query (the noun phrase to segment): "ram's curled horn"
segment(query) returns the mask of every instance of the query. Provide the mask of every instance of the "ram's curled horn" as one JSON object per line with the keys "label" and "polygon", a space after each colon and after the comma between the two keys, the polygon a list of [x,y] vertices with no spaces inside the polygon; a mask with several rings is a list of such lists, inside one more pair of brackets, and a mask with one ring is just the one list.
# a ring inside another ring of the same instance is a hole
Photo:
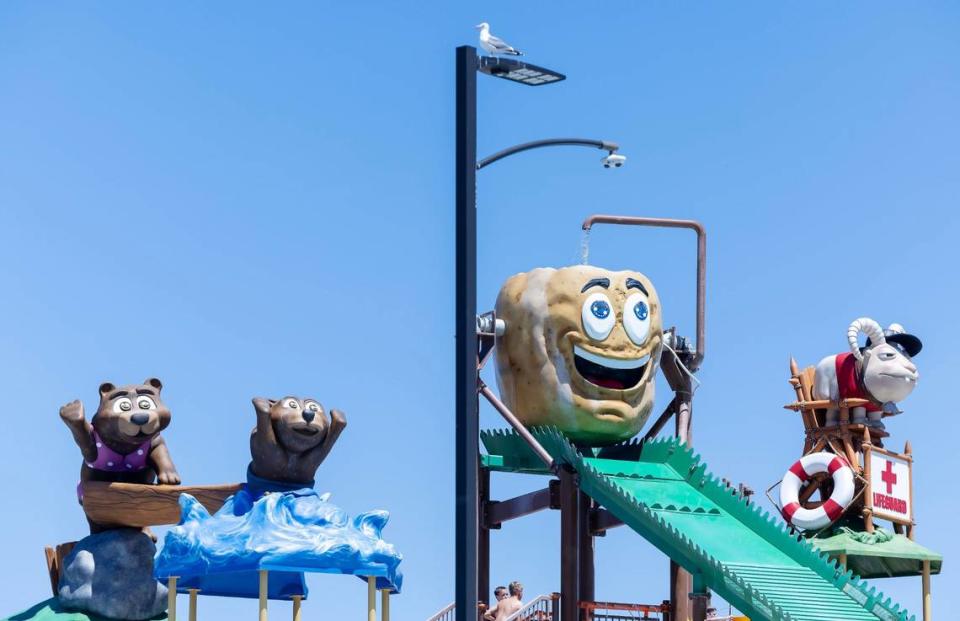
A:
{"label": "ram's curled horn", "polygon": [[873,319],[863,317],[855,320],[851,323],[848,329],[848,339],[851,350],[853,354],[858,360],[862,360],[862,354],[859,347],[858,338],[860,332],[865,333],[873,344],[885,343],[885,338],[883,330],[879,324]]}

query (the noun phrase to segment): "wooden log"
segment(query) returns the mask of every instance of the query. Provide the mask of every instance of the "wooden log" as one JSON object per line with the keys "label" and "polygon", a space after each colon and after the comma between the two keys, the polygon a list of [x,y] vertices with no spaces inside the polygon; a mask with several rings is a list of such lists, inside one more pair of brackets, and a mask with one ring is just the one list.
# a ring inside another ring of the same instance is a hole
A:
{"label": "wooden log", "polygon": [[150,485],[88,481],[83,483],[83,508],[89,519],[96,523],[137,528],[178,523],[180,519],[179,496],[183,493],[191,493],[211,514],[221,508],[226,499],[241,489],[241,484],[194,486]]}
{"label": "wooden log", "polygon": [[872,482],[871,453],[873,447],[871,443],[866,443],[862,446],[864,465],[863,476],[866,480],[866,487],[864,495],[864,505],[862,513],[864,520],[865,529],[869,533],[874,533],[873,515]]}
{"label": "wooden log", "polygon": [[[807,396],[804,392],[799,369],[795,359],[791,356],[790,361],[790,368],[792,376],[789,381],[794,388],[798,402],[804,401]],[[809,430],[817,428],[815,412],[804,409],[800,410],[805,429]]]}
{"label": "wooden log", "polygon": [[59,574],[60,572],[54,548],[50,546],[46,546],[44,549],[52,591],[54,597],[58,597],[58,592]]}
{"label": "wooden log", "polygon": [[850,408],[846,407],[841,407],[839,410],[839,423],[842,428],[850,423]]}
{"label": "wooden log", "polygon": [[929,559],[922,561],[922,597],[923,621],[932,621],[932,603],[930,579],[931,569]]}
{"label": "wooden log", "polygon": [[786,409],[794,411],[821,409],[834,409],[849,408],[865,406],[871,403],[868,399],[850,398],[834,402],[827,400],[804,400],[782,406]]}
{"label": "wooden log", "polygon": [[824,481],[830,476],[825,473],[814,474],[813,476],[806,486],[801,489],[798,500],[801,505],[802,506],[806,507],[806,504]]}
{"label": "wooden log", "polygon": [[855,470],[859,470],[858,465],[857,455],[852,444],[851,437],[849,431],[845,431],[842,437],[842,441],[846,459],[851,468]]}
{"label": "wooden log", "polygon": [[59,580],[62,573],[65,559],[73,549],[77,542],[66,542],[55,547],[45,546],[45,554],[51,586],[54,597],[58,596]]}

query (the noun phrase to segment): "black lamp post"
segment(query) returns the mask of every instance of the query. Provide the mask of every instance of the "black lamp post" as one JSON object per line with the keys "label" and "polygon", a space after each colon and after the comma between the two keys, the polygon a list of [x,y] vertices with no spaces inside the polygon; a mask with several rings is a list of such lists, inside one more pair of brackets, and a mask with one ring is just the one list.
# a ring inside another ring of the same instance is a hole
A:
{"label": "black lamp post", "polygon": [[570,145],[598,148],[614,153],[619,145],[607,141],[567,138],[540,140],[508,148],[478,162],[476,154],[476,76],[478,71],[529,86],[540,86],[565,80],[565,75],[513,59],[478,56],[474,46],[461,46],[456,49],[456,224],[456,299],[455,304],[456,322],[456,440],[456,492],[455,599],[456,621],[476,621],[478,594],[479,489],[479,428],[476,278],[476,171],[514,153],[547,146]]}

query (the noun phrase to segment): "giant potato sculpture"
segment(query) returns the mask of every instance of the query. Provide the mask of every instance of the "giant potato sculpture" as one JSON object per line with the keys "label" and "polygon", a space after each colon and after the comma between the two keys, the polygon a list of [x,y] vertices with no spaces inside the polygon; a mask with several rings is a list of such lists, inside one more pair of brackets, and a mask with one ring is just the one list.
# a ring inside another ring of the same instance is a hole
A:
{"label": "giant potato sculpture", "polygon": [[498,382],[502,400],[526,426],[549,425],[557,427],[575,442],[593,445],[613,444],[637,434],[651,413],[654,395],[654,378],[662,348],[662,323],[659,299],[650,280],[639,272],[623,271],[614,272],[593,266],[583,265],[558,269],[540,268],[511,277],[499,291],[495,315],[506,322],[506,331],[497,341],[496,356]]}

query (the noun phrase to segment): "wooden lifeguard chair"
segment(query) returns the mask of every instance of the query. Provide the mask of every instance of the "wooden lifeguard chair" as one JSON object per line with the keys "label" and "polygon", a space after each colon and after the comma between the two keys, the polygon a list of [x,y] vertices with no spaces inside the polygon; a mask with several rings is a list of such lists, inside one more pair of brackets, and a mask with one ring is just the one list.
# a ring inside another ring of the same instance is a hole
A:
{"label": "wooden lifeguard chair", "polygon": [[[847,515],[855,515],[858,509],[863,518],[865,531],[874,532],[874,518],[891,521],[895,533],[914,538],[914,521],[912,495],[912,452],[910,443],[906,442],[903,454],[884,449],[882,441],[890,435],[882,429],[851,421],[850,409],[870,404],[868,399],[849,398],[835,402],[813,399],[814,367],[810,366],[800,370],[795,359],[791,358],[789,382],[795,391],[796,401],[783,407],[800,413],[805,432],[803,455],[824,451],[832,452],[844,458],[853,469],[856,477],[857,492]],[[822,503],[810,499],[819,489],[822,500],[828,498],[832,483],[828,474],[814,475],[802,490],[799,499],[802,506],[813,508]],[[827,409],[839,409],[838,423],[827,426],[826,421]],[[898,495],[892,493],[899,479]]]}

